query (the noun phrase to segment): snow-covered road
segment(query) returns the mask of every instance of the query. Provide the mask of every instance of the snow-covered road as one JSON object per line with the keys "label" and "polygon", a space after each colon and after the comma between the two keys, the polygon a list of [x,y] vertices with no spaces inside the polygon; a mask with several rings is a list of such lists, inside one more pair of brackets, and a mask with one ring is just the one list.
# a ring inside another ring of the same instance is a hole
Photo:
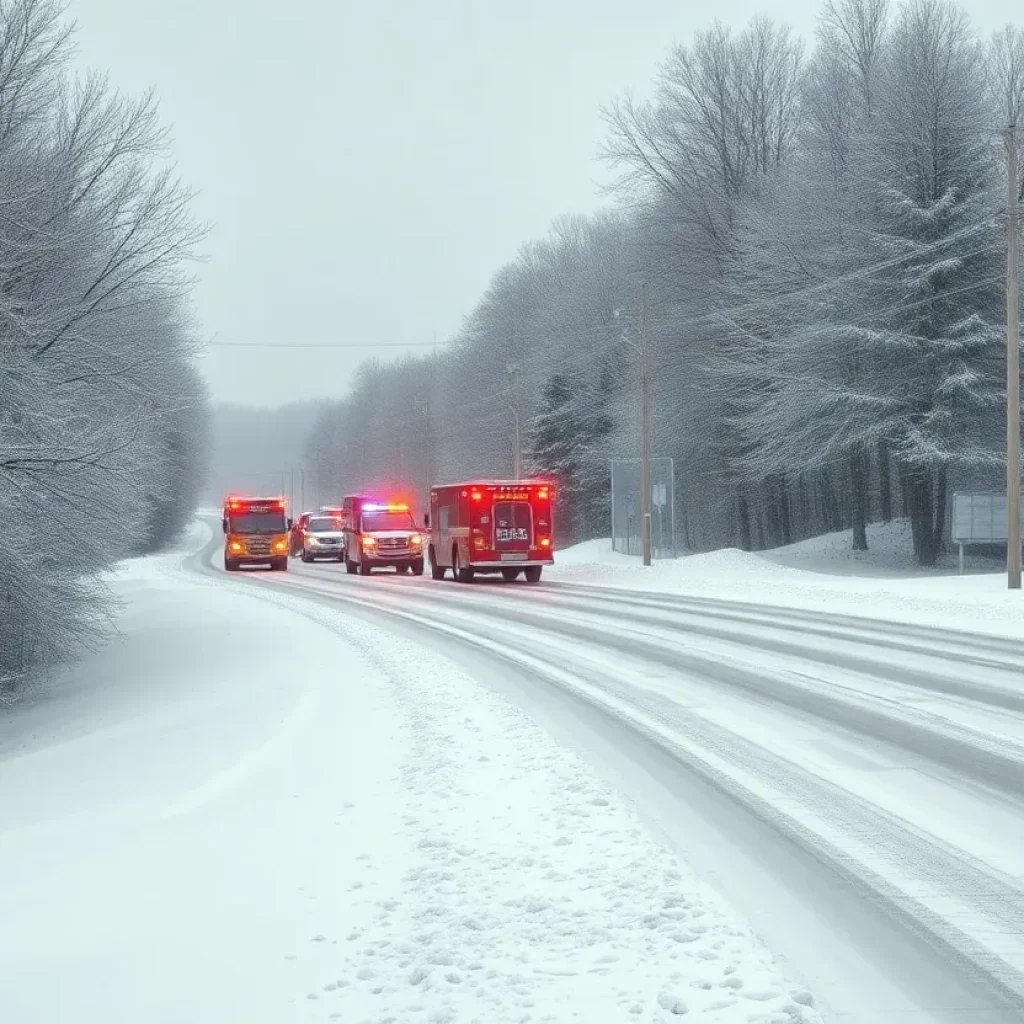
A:
{"label": "snow-covered road", "polygon": [[[665,841],[714,882],[818,997],[828,1019],[863,1024],[886,1022],[1018,1022],[1024,1018],[1024,659],[1024,642],[754,604],[554,583],[536,587],[483,583],[471,587],[382,574],[369,580],[346,576],[338,564],[293,564],[289,574],[251,573],[230,586],[260,590],[265,599],[311,615],[365,621],[453,660],[473,679],[514,699],[630,797]],[[215,542],[190,568],[223,582]]]}
{"label": "snow-covered road", "polygon": [[[356,1024],[605,1024],[610,1021],[666,1024],[682,1016],[710,1024],[823,1024],[812,995],[714,891],[649,830],[619,792],[514,705],[480,685],[480,660],[468,671],[368,608],[370,623],[310,591],[262,587],[255,576],[230,577],[209,567],[217,538],[198,559],[186,552],[125,563],[110,582],[122,603],[118,640],[85,655],[0,715],[0,1021],[21,1024],[272,1024],[339,1020]],[[210,538],[205,528],[191,538],[198,547]]]}
{"label": "snow-covered road", "polygon": [[711,1024],[1020,1024],[1024,1010],[1024,643],[804,609],[566,583],[458,585],[390,575],[350,578],[337,563],[226,575],[220,565],[220,537],[201,527],[181,553],[127,563],[111,584],[123,601],[119,641],[90,654],[0,720],[0,1021],[33,1024],[347,1022],[665,1024],[682,1016]]}

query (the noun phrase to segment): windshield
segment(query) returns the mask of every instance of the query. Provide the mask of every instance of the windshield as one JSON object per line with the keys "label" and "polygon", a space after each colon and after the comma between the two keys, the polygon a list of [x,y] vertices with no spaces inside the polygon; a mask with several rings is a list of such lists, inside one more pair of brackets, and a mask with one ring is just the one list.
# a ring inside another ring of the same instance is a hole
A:
{"label": "windshield", "polygon": [[367,533],[398,530],[413,531],[417,530],[411,512],[374,512],[362,514],[362,531]]}
{"label": "windshield", "polygon": [[250,512],[246,513],[234,513],[229,516],[229,532],[240,534],[273,533],[285,532],[287,528],[284,515],[280,512],[263,512],[257,513]]}
{"label": "windshield", "polygon": [[309,532],[317,533],[324,532],[339,532],[343,529],[341,520],[337,518],[320,517],[310,520],[306,527]]}

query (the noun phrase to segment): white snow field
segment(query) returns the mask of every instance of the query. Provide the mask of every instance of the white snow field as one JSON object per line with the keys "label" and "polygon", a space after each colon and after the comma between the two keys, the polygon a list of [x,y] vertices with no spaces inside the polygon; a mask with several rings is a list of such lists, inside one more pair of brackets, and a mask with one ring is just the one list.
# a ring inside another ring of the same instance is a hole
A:
{"label": "white snow field", "polygon": [[798,608],[1019,638],[1024,637],[1024,601],[1019,593],[1008,592],[1005,575],[992,560],[967,558],[965,575],[958,575],[954,558],[946,557],[936,569],[921,569],[913,563],[907,522],[868,526],[868,552],[852,552],[850,530],[826,535],[781,548],[753,553],[732,549],[656,561],[649,567],[643,567],[638,557],[613,552],[610,539],[588,541],[555,553],[556,565],[546,573],[552,581],[706,597],[792,608]]}
{"label": "white snow field", "polygon": [[[0,1020],[7,1024],[255,1024],[339,1020],[349,1024],[556,1022],[665,1024],[682,1018],[703,1024],[821,1024],[813,997],[614,787],[525,713],[429,644],[300,594],[278,574],[238,579],[182,567],[183,552],[126,563],[110,584],[123,599],[116,639],[58,674],[0,718]],[[194,550],[210,537],[205,526],[189,539]]]}

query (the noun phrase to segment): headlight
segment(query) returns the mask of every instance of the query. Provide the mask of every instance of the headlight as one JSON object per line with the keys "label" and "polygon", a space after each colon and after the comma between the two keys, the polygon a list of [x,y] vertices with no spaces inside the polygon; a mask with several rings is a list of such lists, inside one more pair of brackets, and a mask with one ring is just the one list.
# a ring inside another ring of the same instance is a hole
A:
{"label": "headlight", "polygon": [[372,537],[365,537],[362,542],[364,548],[369,549],[375,548],[377,544],[376,538]]}
{"label": "headlight", "polygon": [[310,536],[308,539],[309,543],[314,546],[318,545],[320,542],[318,538],[314,536]]}
{"label": "headlight", "polygon": [[277,541],[274,545],[274,550],[279,553],[283,553],[287,551],[287,541]]}
{"label": "headlight", "polygon": [[412,546],[422,546],[422,536],[418,534],[414,534],[410,538]]}
{"label": "headlight", "polygon": [[236,541],[232,541],[229,546],[231,551],[236,552],[241,552],[243,549],[243,543]]}

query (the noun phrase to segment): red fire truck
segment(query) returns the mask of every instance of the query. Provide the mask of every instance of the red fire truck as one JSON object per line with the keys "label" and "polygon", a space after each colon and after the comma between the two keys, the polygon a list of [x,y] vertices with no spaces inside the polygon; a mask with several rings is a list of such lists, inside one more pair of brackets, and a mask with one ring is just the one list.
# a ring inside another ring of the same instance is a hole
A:
{"label": "red fire truck", "polygon": [[553,487],[548,481],[531,479],[516,481],[476,481],[432,487],[430,494],[430,510],[425,516],[425,524],[430,530],[428,550],[432,579],[441,580],[449,567],[456,582],[470,583],[476,574],[500,574],[508,582],[514,581],[522,572],[527,582],[539,582],[544,566],[554,564],[553,553]]}
{"label": "red fire truck", "polygon": [[225,500],[222,519],[222,528],[225,536],[224,561],[226,571],[236,571],[244,564],[269,564],[273,570],[286,570],[288,566],[290,520],[286,516],[286,503],[284,498],[271,497],[261,498],[230,497]]}

